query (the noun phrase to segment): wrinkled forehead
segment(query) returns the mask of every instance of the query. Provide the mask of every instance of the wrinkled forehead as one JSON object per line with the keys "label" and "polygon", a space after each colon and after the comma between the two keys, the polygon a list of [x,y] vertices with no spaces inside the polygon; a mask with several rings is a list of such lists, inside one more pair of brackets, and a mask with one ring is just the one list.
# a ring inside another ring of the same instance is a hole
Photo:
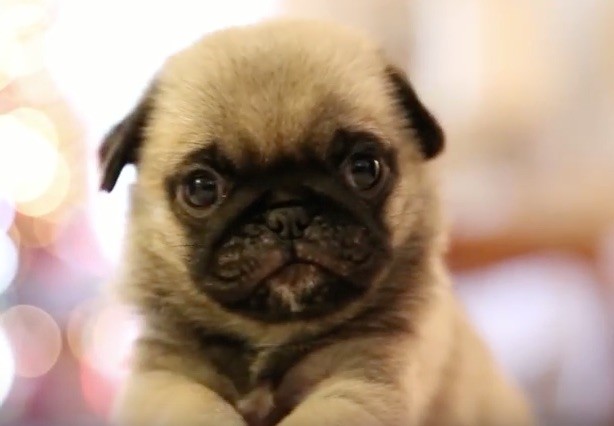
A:
{"label": "wrinkled forehead", "polygon": [[383,141],[392,141],[395,123],[384,77],[384,64],[370,56],[355,57],[350,61],[315,55],[310,57],[303,51],[242,52],[238,55],[215,55],[208,51],[176,58],[161,73],[148,131],[148,142],[144,149],[144,163],[148,162],[147,157],[155,157],[153,161],[164,160],[164,165],[171,170],[192,153],[214,143],[218,153],[239,167],[244,164],[275,162],[276,158],[305,155],[325,156],[336,132],[342,130],[371,133]]}

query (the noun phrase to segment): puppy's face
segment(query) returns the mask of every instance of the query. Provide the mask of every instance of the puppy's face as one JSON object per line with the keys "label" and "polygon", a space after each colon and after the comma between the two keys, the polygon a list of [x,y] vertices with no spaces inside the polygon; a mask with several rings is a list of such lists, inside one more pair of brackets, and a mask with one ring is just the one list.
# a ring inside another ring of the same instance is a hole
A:
{"label": "puppy's face", "polygon": [[277,156],[264,164],[257,162],[237,166],[217,143],[210,143],[187,156],[166,180],[168,202],[184,232],[188,249],[186,259],[191,279],[195,285],[217,302],[231,311],[268,320],[287,320],[325,314],[339,309],[365,292],[390,255],[389,236],[383,221],[381,206],[395,181],[396,167],[394,154],[372,134],[339,130],[327,140],[324,153],[313,149],[318,144],[308,139],[301,141],[294,155]]}
{"label": "puppy's face", "polygon": [[140,290],[169,303],[181,304],[186,311],[219,312],[263,322],[287,322],[333,316],[385,290],[383,283],[396,262],[408,261],[417,240],[428,237],[430,189],[424,178],[421,163],[439,153],[443,143],[441,131],[399,71],[387,63],[376,48],[354,34],[327,24],[291,21],[276,22],[215,33],[170,59],[152,84],[139,106],[109,134],[100,152],[104,168],[103,189],[111,190],[124,164],[136,162],[139,173],[134,196],[130,242],[134,274],[141,277]]}

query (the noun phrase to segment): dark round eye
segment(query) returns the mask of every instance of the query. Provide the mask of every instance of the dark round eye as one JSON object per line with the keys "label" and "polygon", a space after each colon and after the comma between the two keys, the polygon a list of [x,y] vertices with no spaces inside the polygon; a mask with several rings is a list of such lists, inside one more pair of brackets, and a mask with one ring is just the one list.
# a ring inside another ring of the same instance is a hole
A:
{"label": "dark round eye", "polygon": [[345,164],[344,174],[346,179],[350,185],[361,191],[365,191],[371,189],[379,182],[381,174],[381,162],[371,154],[357,153],[350,156]]}
{"label": "dark round eye", "polygon": [[181,194],[185,203],[191,207],[201,209],[211,207],[219,200],[222,195],[222,182],[220,177],[212,171],[204,169],[193,172],[187,176],[181,187]]}

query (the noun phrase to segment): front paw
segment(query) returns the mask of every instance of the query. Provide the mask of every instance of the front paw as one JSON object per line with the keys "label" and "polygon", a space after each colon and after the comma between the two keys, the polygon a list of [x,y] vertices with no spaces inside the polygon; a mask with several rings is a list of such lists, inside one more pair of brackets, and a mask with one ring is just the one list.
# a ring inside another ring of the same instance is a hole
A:
{"label": "front paw", "polygon": [[347,401],[335,401],[331,404],[324,404],[300,406],[280,422],[277,426],[309,426],[313,425],[324,426],[401,426],[401,423],[390,423],[383,421],[361,407]]}
{"label": "front paw", "polygon": [[206,387],[169,372],[149,372],[135,375],[129,381],[126,387],[119,397],[118,402],[113,414],[112,425],[118,426],[248,426],[242,416],[229,404],[218,395]]}
{"label": "front paw", "polygon": [[113,426],[221,426],[248,426],[248,424],[241,415],[228,406],[220,405],[213,405],[196,409],[190,401],[182,401],[178,399],[174,401],[167,401],[155,406],[149,405],[134,406],[129,408],[125,407],[115,413],[112,423]]}

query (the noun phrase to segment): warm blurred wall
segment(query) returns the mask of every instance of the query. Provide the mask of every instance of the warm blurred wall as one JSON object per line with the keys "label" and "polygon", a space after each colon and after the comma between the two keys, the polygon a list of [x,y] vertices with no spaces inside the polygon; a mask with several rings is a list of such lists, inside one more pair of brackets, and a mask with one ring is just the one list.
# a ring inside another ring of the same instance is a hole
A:
{"label": "warm blurred wall", "polygon": [[409,23],[410,4],[405,0],[337,0],[333,1],[319,0],[312,1],[308,0],[281,0],[280,5],[280,13],[291,16],[333,20],[349,26],[357,27],[371,36],[384,47],[387,53],[398,65],[406,67],[409,62],[412,43],[410,41],[414,35]]}

